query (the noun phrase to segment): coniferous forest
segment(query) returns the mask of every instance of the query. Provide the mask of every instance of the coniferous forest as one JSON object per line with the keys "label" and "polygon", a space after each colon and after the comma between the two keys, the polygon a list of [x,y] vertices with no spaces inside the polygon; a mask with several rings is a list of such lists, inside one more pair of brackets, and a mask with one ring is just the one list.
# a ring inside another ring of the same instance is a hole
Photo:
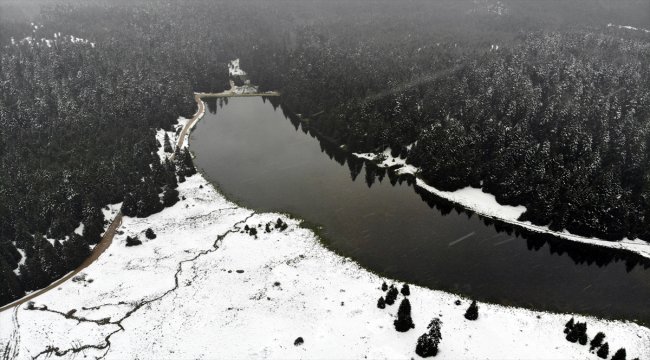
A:
{"label": "coniferous forest", "polygon": [[[125,216],[148,216],[175,202],[173,192],[179,176],[186,176],[189,153],[178,154],[176,163],[160,163],[154,129],[171,129],[179,116],[190,117],[196,110],[193,92],[219,92],[228,88],[228,61],[237,58],[259,89],[281,91],[283,105],[301,118],[310,128],[352,152],[377,152],[389,148],[422,169],[421,178],[443,191],[475,186],[495,195],[500,203],[528,207],[522,219],[584,236],[615,240],[624,238],[650,240],[650,30],[650,2],[573,0],[562,3],[518,0],[365,1],[343,2],[321,0],[312,2],[268,1],[92,1],[83,2],[37,1],[0,3],[0,304],[8,303],[32,290],[42,288],[81,264],[108,224],[101,211],[104,206],[122,202]],[[83,223],[82,236],[74,232]]]}

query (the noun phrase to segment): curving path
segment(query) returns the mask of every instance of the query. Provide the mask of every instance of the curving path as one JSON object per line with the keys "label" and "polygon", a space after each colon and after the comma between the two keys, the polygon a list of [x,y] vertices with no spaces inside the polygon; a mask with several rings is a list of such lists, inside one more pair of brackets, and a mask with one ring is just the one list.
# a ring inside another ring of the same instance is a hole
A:
{"label": "curving path", "polygon": [[[55,288],[76,275],[92,264],[96,260],[109,248],[112,243],[114,236],[122,222],[123,214],[118,212],[102,237],[100,241],[95,247],[88,258],[77,268],[51,284],[24,297],[6,305],[0,307],[0,312],[6,311],[33,299]],[[187,122],[179,136],[177,143],[177,147],[182,147],[187,133],[203,115],[205,110],[204,104],[199,94],[195,94],[195,99],[198,105],[198,109],[191,119]]]}

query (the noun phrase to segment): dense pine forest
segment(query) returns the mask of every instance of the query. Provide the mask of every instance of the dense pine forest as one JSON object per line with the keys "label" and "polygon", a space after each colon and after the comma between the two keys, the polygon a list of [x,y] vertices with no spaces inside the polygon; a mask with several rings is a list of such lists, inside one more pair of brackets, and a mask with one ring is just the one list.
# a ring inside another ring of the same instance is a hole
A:
{"label": "dense pine forest", "polygon": [[[237,58],[261,90],[279,90],[285,107],[299,115],[306,126],[351,151],[364,152],[390,150],[422,168],[421,178],[444,191],[474,186],[494,194],[502,204],[527,206],[523,219],[555,229],[612,240],[640,238],[650,242],[650,30],[650,3],[639,1],[570,0],[559,6],[544,6],[544,2],[476,0],[332,2],[247,1],[237,2],[204,0],[171,2],[141,0],[133,2],[13,2],[0,3],[0,289],[0,305],[48,284],[80,264],[100,237],[107,223],[101,210],[105,205],[123,202],[125,216],[147,216],[172,203],[174,186],[187,169],[181,163],[160,163],[154,129],[171,129],[179,116],[190,117],[196,110],[193,91],[224,91],[228,86],[227,61]],[[188,153],[177,157],[191,163]],[[82,236],[74,232],[83,224]]]}

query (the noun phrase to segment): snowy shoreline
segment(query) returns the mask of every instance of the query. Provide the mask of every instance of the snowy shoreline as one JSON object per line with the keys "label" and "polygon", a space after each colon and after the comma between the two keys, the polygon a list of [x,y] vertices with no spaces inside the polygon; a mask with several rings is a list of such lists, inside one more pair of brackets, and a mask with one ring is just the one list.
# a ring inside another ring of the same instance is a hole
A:
{"label": "snowy shoreline", "polygon": [[[418,358],[414,352],[416,341],[433,317],[442,319],[442,341],[437,359],[500,358],[598,359],[588,348],[565,340],[564,325],[572,316],[480,303],[478,321],[469,321],[462,317],[470,300],[453,294],[412,285],[410,298],[415,328],[405,333],[396,333],[393,323],[402,294],[395,305],[377,309],[377,299],[385,294],[380,288],[383,281],[401,285],[365,270],[356,263],[325,248],[314,232],[302,226],[300,221],[281,214],[259,213],[239,206],[228,200],[199,173],[180,184],[178,189],[184,200],[147,218],[124,218],[121,230],[105,253],[75,278],[36,298],[32,309],[26,304],[0,314],[0,343],[10,356],[17,359],[60,355],[64,358],[83,356],[111,359],[129,358],[137,354],[143,358],[363,358]],[[629,322],[601,320],[593,317],[575,315],[576,321],[586,321],[590,338],[600,331],[605,332],[611,353],[624,346],[630,357],[650,358],[650,329]],[[125,247],[126,236],[138,236],[144,244],[134,247]],[[272,225],[267,233],[264,225],[275,223],[279,218],[289,226],[283,232]],[[151,240],[145,238],[144,231],[151,227],[158,237]],[[246,226],[258,229],[255,237],[244,231]],[[305,343],[295,347],[294,341],[299,336]],[[156,137],[165,136],[161,129]]]}
{"label": "snowy shoreline", "polygon": [[416,175],[420,169],[407,163],[405,159],[393,157],[389,148],[381,154],[369,153],[352,153],[356,157],[373,162],[378,166],[385,168],[395,168],[398,174],[410,174],[416,178],[416,186],[430,193],[459,205],[479,215],[520,227],[534,232],[552,235],[567,240],[597,246],[629,251],[650,259],[650,244],[640,239],[631,240],[625,239],[618,241],[609,241],[596,238],[589,238],[569,233],[565,230],[561,232],[551,230],[546,226],[535,225],[528,221],[518,221],[519,216],[527,210],[525,206],[512,206],[499,204],[494,195],[484,192],[479,188],[468,187],[454,191],[442,191],[428,184]]}

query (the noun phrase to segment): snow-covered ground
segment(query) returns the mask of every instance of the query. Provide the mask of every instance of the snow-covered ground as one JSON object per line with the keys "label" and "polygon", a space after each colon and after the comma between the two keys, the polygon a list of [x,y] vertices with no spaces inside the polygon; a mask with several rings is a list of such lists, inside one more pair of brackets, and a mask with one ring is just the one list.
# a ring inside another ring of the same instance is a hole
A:
{"label": "snow-covered ground", "polygon": [[650,33],[650,30],[642,28],[639,28],[631,26],[621,25],[617,25],[609,23],[607,26],[608,27],[615,27],[620,29],[624,29],[634,31],[638,31],[646,33]]}
{"label": "snow-covered ground", "polygon": [[229,71],[229,75],[232,76],[244,76],[247,74],[240,67],[240,60],[238,59],[233,59],[228,65]]}
{"label": "snow-covered ground", "polygon": [[454,191],[443,191],[439,190],[417,177],[419,169],[407,163],[407,159],[391,157],[391,150],[387,149],[381,154],[370,153],[353,153],[356,157],[375,162],[380,167],[394,167],[398,174],[410,174],[416,177],[416,186],[421,188],[433,194],[462,206],[478,214],[541,233],[547,233],[568,240],[605,247],[631,251],[650,259],[650,244],[640,239],[623,239],[619,241],[608,241],[596,238],[589,238],[573,234],[565,230],[561,232],[551,230],[546,226],[535,225],[528,221],[518,221],[519,217],[526,211],[526,206],[511,206],[499,204],[494,195],[484,192],[479,188],[468,187]]}
{"label": "snow-covered ground", "polygon": [[12,45],[25,44],[51,47],[58,43],[63,43],[67,41],[77,44],[84,44],[89,45],[93,48],[95,47],[95,43],[83,38],[76,37],[73,35],[68,35],[62,36],[61,32],[53,33],[53,39],[43,38],[45,37],[37,38],[37,30],[40,29],[39,33],[43,33],[44,26],[41,24],[36,24],[32,22],[31,24],[32,30],[33,35],[24,38],[17,42],[12,36],[10,39]]}
{"label": "snow-covered ground", "polygon": [[[588,348],[565,340],[563,330],[571,315],[539,312],[479,303],[479,320],[467,321],[463,315],[470,301],[448,293],[412,286],[410,298],[415,328],[405,333],[395,332],[393,323],[402,294],[397,303],[382,310],[376,307],[382,282],[394,283],[362,269],[355,263],[324,248],[312,231],[300,226],[300,222],[280,214],[258,213],[238,206],[226,199],[199,174],[178,185],[182,201],[162,212],[143,219],[125,217],[119,233],[104,254],[74,279],[36,298],[32,308],[27,304],[0,314],[0,347],[8,359],[101,357],[108,359],[297,358],[415,358],[415,343],[433,317],[442,319],[442,341],[437,359],[492,358],[598,359]],[[576,316],[576,320],[586,321],[590,338],[600,331],[605,332],[611,353],[624,346],[629,358],[650,359],[650,329],[626,322],[614,322]],[[125,247],[126,236],[138,236],[143,242],[141,246]],[[289,226],[283,231],[270,225],[270,232],[265,231],[266,224],[274,224],[279,217]],[[148,227],[158,236],[151,241],[143,235]],[[256,237],[244,232],[246,226],[257,229]],[[295,347],[294,339],[304,338],[304,344]]]}

